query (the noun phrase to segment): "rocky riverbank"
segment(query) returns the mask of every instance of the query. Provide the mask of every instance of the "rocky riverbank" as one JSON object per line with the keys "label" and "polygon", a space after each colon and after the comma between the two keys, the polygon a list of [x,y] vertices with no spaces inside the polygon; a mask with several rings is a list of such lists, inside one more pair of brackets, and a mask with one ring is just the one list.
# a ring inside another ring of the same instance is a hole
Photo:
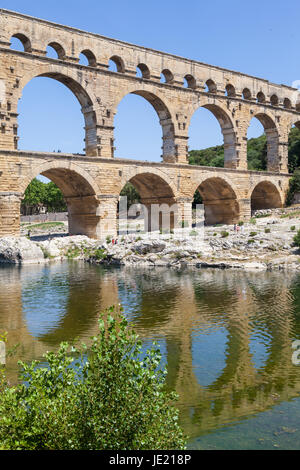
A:
{"label": "rocky riverbank", "polygon": [[173,234],[146,234],[121,236],[116,241],[108,240],[104,243],[82,236],[52,235],[45,235],[33,240],[23,237],[18,239],[10,237],[0,238],[0,262],[15,264],[38,263],[68,259],[82,259],[91,263],[112,265],[147,266],[151,267],[162,266],[179,269],[188,266],[198,267],[229,268],[249,270],[300,270],[300,250],[294,246],[293,239],[300,227],[300,208],[294,208],[289,210],[258,211],[252,219],[243,225],[229,226],[205,227],[203,231],[196,229],[189,230],[185,229]]}

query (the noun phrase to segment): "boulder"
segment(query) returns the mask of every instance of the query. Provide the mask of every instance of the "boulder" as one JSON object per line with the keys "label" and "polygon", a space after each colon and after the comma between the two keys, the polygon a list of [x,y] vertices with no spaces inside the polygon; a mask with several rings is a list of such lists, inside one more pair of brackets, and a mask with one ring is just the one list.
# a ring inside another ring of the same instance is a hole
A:
{"label": "boulder", "polygon": [[21,264],[38,263],[45,262],[44,254],[41,248],[35,243],[31,241],[24,237],[19,238],[11,237],[0,238],[0,263]]}

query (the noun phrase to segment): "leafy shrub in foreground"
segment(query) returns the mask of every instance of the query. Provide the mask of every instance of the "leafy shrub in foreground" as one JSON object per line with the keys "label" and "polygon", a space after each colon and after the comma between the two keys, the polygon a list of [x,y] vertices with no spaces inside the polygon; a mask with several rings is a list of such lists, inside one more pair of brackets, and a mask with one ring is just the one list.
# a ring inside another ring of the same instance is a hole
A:
{"label": "leafy shrub in foreground", "polygon": [[156,345],[142,357],[142,345],[134,331],[130,329],[123,315],[112,308],[99,319],[99,333],[93,340],[89,350],[84,346],[79,350],[63,342],[57,353],[50,352],[45,355],[47,366],[35,361],[28,365],[21,363],[23,368],[21,379],[26,382],[11,388],[2,375],[0,382],[0,449],[58,450],[63,449],[110,450],[185,449],[185,439],[178,423],[178,411],[173,405],[176,396],[165,391],[165,372],[159,369],[161,357]]}

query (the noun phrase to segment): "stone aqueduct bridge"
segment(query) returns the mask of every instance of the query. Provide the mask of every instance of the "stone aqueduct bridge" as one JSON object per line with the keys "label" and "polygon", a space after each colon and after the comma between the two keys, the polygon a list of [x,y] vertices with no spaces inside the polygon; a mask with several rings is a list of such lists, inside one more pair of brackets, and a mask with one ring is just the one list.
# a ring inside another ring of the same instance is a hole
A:
{"label": "stone aqueduct bridge", "polygon": [[[289,179],[287,165],[289,131],[293,125],[300,127],[300,110],[295,89],[282,85],[273,84],[265,80],[97,35],[5,10],[0,11],[0,235],[19,235],[20,203],[29,182],[39,174],[45,175],[57,184],[63,192],[68,206],[70,233],[80,233],[99,238],[115,234],[117,206],[120,192],[126,182],[130,181],[138,190],[145,205],[155,203],[178,204],[176,220],[191,219],[191,208],[194,192],[198,188],[203,198],[208,223],[230,223],[250,217],[251,208],[282,207]],[[35,77],[49,77],[63,83],[74,93],[81,105],[85,121],[85,156],[18,151],[18,103],[25,85]],[[158,115],[162,130],[162,163],[151,163],[114,158],[114,119],[119,102],[129,93],[139,95],[151,103]],[[212,112],[220,124],[224,138],[225,156],[225,168],[192,167],[187,164],[189,124],[193,114],[201,106]],[[247,130],[253,116],[263,124],[267,138],[268,172],[247,171]],[[23,42],[24,51],[15,51],[10,48],[12,36]],[[57,51],[57,60],[46,56],[48,44]],[[89,66],[79,64],[80,52],[86,55]],[[110,60],[116,63],[117,72],[108,70]],[[165,82],[161,83],[161,74],[165,77]]]}

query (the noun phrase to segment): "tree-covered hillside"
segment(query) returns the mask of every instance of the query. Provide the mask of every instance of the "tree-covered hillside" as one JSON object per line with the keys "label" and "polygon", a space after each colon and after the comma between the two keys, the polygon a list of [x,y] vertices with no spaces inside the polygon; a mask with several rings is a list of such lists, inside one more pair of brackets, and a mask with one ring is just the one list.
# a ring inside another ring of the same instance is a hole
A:
{"label": "tree-covered hillside", "polygon": [[[265,134],[257,138],[248,139],[247,149],[248,159],[248,168],[251,170],[255,170],[262,171],[267,169],[267,142]],[[224,146],[221,145],[201,150],[191,150],[189,153],[189,163],[195,165],[199,165],[219,167],[224,167]],[[289,155],[288,162],[290,171],[293,172],[296,168],[300,167],[300,130],[296,128],[292,128],[289,137]]]}

